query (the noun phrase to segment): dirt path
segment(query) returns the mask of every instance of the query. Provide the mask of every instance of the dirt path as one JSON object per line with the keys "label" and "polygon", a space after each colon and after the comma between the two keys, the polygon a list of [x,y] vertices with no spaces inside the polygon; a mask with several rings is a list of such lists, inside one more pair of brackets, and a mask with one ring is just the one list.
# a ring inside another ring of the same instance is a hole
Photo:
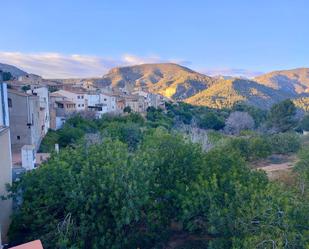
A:
{"label": "dirt path", "polygon": [[265,160],[260,161],[252,165],[255,169],[264,170],[267,174],[270,180],[271,179],[277,179],[284,173],[290,172],[291,170],[295,165],[298,160],[297,156],[294,154],[289,156],[285,155],[274,155],[269,158]]}
{"label": "dirt path", "polygon": [[271,172],[281,170],[287,170],[293,168],[294,164],[295,163],[288,162],[284,162],[286,163],[276,164],[270,164],[265,166],[259,167],[256,169],[261,169],[267,172]]}

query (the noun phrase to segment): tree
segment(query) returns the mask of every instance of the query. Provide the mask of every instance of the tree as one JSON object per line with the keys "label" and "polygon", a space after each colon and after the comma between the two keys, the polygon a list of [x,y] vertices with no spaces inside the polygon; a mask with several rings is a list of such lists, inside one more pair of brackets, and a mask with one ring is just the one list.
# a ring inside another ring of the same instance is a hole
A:
{"label": "tree", "polygon": [[[26,174],[10,188],[11,197],[15,198],[17,206],[13,213],[9,236],[12,245],[40,238],[45,249],[58,248],[128,249],[137,248],[151,249],[165,247],[168,240],[173,237],[175,231],[172,225],[176,224],[181,234],[200,236],[202,244],[208,243],[208,248],[271,248],[272,244],[278,248],[289,249],[293,248],[306,249],[309,244],[308,229],[309,201],[306,195],[301,196],[293,189],[282,188],[282,184],[268,181],[266,174],[249,168],[244,157],[250,158],[264,156],[267,149],[263,144],[264,137],[249,137],[229,138],[234,144],[216,147],[205,154],[198,144],[193,144],[182,137],[169,132],[163,128],[148,128],[132,121],[140,119],[136,116],[132,118],[130,114],[123,117],[106,117],[94,121],[95,127],[103,133],[103,139],[97,132],[93,140],[88,137],[73,142],[73,146],[68,146],[52,156],[50,160],[37,169]],[[71,132],[88,130],[92,123],[76,117],[68,122],[66,129]],[[132,140],[137,145],[134,149],[130,148]],[[304,162],[306,168],[308,163]]]}
{"label": "tree", "polygon": [[206,129],[210,129],[219,130],[223,128],[225,124],[223,119],[217,115],[212,112],[209,112],[207,113],[201,117],[198,123],[200,128]]}
{"label": "tree", "polygon": [[107,137],[111,138],[115,140],[119,140],[122,142],[127,144],[130,150],[135,150],[137,147],[142,138],[142,133],[139,125],[135,123],[131,122],[124,123],[118,122],[112,122],[102,130],[103,137]]}
{"label": "tree", "polygon": [[55,150],[55,144],[59,144],[59,133],[55,131],[51,130],[50,129],[42,141],[40,145],[40,147],[39,151],[43,153],[49,153]]}
{"label": "tree", "polygon": [[25,85],[23,86],[22,86],[21,90],[22,88],[22,91],[26,92],[31,89],[30,85]]}
{"label": "tree", "polygon": [[[128,153],[124,144],[114,141],[107,141],[101,145],[89,146],[86,151],[83,145],[75,149],[66,149],[54,157],[44,166],[26,175],[24,180],[12,188],[22,190],[23,196],[23,202],[14,216],[9,235],[12,241],[18,243],[39,238],[43,241],[44,248],[131,248],[130,243],[135,243],[135,237],[138,233],[138,223],[142,215],[142,207],[147,200],[147,182],[143,176],[143,172],[138,170],[133,171],[128,159]],[[28,226],[26,231],[24,225]]]}
{"label": "tree", "polygon": [[296,114],[296,108],[293,102],[289,99],[287,99],[277,104],[273,105],[269,113],[269,115],[267,121],[269,127],[273,129],[274,132],[285,132],[290,130],[294,128],[296,124],[295,116]]}
{"label": "tree", "polygon": [[307,116],[304,116],[302,120],[301,119],[300,128],[304,131],[309,131],[309,115],[305,115]]}
{"label": "tree", "polygon": [[272,151],[272,147],[271,146],[265,138],[263,137],[256,136],[256,137],[249,138],[250,144],[249,143],[250,156],[250,160],[256,160],[261,158],[265,158],[270,155],[271,155]]}
{"label": "tree", "polygon": [[258,127],[266,120],[267,116],[267,111],[265,110],[260,109],[254,106],[248,105],[247,105],[244,103],[238,103],[234,105],[232,109],[233,111],[237,111],[246,112],[254,119],[256,129]]}
{"label": "tree", "polygon": [[291,132],[288,132],[284,133],[278,133],[268,137],[268,143],[270,144],[273,153],[277,153],[284,154],[296,152],[300,149],[301,145],[300,138],[299,134]]}
{"label": "tree", "polygon": [[130,106],[126,106],[123,111],[123,112],[127,113],[131,113],[132,111],[131,107]]}
{"label": "tree", "polygon": [[[3,81],[8,81],[12,79],[13,77],[11,73],[9,72],[2,72],[2,75]],[[1,74],[1,70],[0,72]]]}
{"label": "tree", "polygon": [[148,107],[147,110],[146,118],[150,127],[154,127],[155,128],[161,126],[166,128],[169,129],[171,128],[174,122],[173,122],[172,118],[165,114],[162,109],[159,108],[157,109],[153,107]]}
{"label": "tree", "polygon": [[232,112],[226,121],[225,126],[225,131],[229,133],[238,135],[242,130],[248,130],[253,129],[255,125],[254,122],[253,118],[247,113],[246,112],[242,112],[236,111],[237,112]]}

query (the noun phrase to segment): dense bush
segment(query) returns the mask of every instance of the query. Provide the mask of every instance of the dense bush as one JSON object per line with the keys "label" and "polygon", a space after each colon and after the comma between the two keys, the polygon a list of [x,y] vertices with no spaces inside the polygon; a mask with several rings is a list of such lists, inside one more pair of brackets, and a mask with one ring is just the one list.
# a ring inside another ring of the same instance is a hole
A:
{"label": "dense bush", "polygon": [[[102,142],[95,144],[88,144],[82,139],[63,149],[38,169],[25,174],[19,182],[14,183],[10,190],[13,197],[20,200],[13,215],[9,235],[12,245],[40,238],[46,249],[62,248],[101,249],[164,248],[175,232],[172,224],[178,224],[178,228],[182,234],[202,237],[200,244],[208,244],[208,248],[216,249],[229,248],[270,248],[268,242],[272,241],[278,248],[291,249],[305,249],[309,247],[308,226],[308,197],[299,194],[296,190],[281,189],[281,185],[269,182],[264,173],[253,171],[246,165],[246,161],[266,156],[270,150],[267,143],[270,139],[257,136],[233,138],[222,138],[227,142],[222,146],[217,146],[207,153],[203,153],[199,145],[188,142],[180,136],[171,134],[163,128],[154,129],[145,127],[144,121],[137,116],[107,117],[95,122],[103,137]],[[82,120],[74,119],[67,124],[70,129],[87,130],[92,127],[91,121],[88,126]],[[216,132],[214,137],[221,141],[221,136]]]}
{"label": "dense bush", "polygon": [[174,122],[172,118],[173,117],[169,117],[165,114],[164,113],[162,109],[157,109],[153,107],[149,107],[147,110],[146,118],[149,126],[155,128],[161,126],[167,128],[165,129],[169,129],[173,126]]}
{"label": "dense bush", "polygon": [[305,115],[307,116],[304,116],[300,123],[300,128],[304,131],[309,131],[309,115]]}
{"label": "dense bush", "polygon": [[299,149],[301,145],[300,140],[300,136],[296,133],[288,132],[290,133],[279,133],[268,137],[268,143],[270,144],[273,153],[285,154],[288,153],[297,152]]}
{"label": "dense bush", "polygon": [[138,124],[131,122],[127,123],[115,122],[111,122],[109,125],[104,128],[101,132],[103,136],[103,138],[108,138],[117,139],[121,141],[122,142],[127,144],[130,150],[132,150],[136,149],[138,145],[142,138],[142,133],[141,128]]}
{"label": "dense bush", "polygon": [[205,107],[200,107],[191,105],[184,103],[178,103],[176,104],[166,104],[167,112],[167,116],[172,119],[173,119],[174,123],[181,123],[189,125],[193,123],[202,129],[210,129],[219,130],[224,127],[224,121],[227,115],[226,111],[222,110],[218,110]]}
{"label": "dense bush", "polygon": [[50,152],[54,151],[55,147],[55,144],[59,143],[59,133],[55,131],[51,130],[50,129],[42,141],[40,147],[39,152],[47,153]]}
{"label": "dense bush", "polygon": [[256,107],[248,105],[241,103],[237,103],[237,104],[233,106],[232,111],[234,111],[247,112],[254,120],[255,124],[255,128],[259,127],[266,120],[267,116],[267,111],[265,110],[260,109]]}
{"label": "dense bush", "polygon": [[207,113],[199,118],[198,122],[198,126],[203,129],[209,129],[220,130],[224,128],[225,124],[224,119],[220,117],[214,113],[210,112]]}
{"label": "dense bush", "polygon": [[252,137],[239,137],[230,139],[225,145],[225,147],[230,148],[232,148],[240,153],[240,155],[248,161],[257,160],[255,159],[265,158],[270,155],[271,155],[272,151],[271,145],[268,142],[265,138],[259,136],[256,136]]}
{"label": "dense bush", "polygon": [[291,100],[288,99],[276,104],[272,106],[267,119],[268,126],[275,132],[285,132],[293,129],[296,125],[297,124],[295,116],[296,116],[296,108],[294,104]]}
{"label": "dense bush", "polygon": [[225,123],[225,131],[230,134],[239,135],[240,132],[246,130],[252,130],[255,126],[253,118],[246,112],[242,112],[236,111],[237,112],[232,112],[227,119]]}

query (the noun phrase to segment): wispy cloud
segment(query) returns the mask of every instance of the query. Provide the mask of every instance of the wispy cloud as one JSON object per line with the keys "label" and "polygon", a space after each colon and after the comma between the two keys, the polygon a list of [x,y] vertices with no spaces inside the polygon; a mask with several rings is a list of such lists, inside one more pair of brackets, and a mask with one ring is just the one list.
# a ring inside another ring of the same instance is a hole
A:
{"label": "wispy cloud", "polygon": [[[29,73],[37,74],[46,78],[72,78],[95,77],[100,77],[109,71],[112,67],[134,65],[149,63],[156,63],[171,62],[187,66],[191,65],[191,62],[178,59],[164,59],[159,56],[155,55],[144,57],[142,57],[130,54],[125,54],[118,58],[112,58],[89,55],[53,53],[52,52],[36,53],[8,52],[0,52],[0,63],[4,63],[13,65]],[[264,73],[262,72],[243,69],[222,68],[215,69],[204,69],[196,70],[207,75],[214,76],[220,75],[225,76],[234,76],[251,78]]]}
{"label": "wispy cloud", "polygon": [[133,65],[147,63],[152,63],[171,62],[183,64],[187,64],[187,62],[179,60],[172,60],[174,59],[167,60],[163,59],[158,56],[141,57],[129,54],[125,54],[119,58],[111,58],[88,55],[74,54],[69,55],[58,53],[52,53],[48,52],[42,53],[32,53],[10,52],[0,52],[0,62],[3,63],[14,65],[27,72],[37,74],[46,78],[68,78],[99,77],[106,73],[110,69],[116,66],[120,66]]}
{"label": "wispy cloud", "polygon": [[264,72],[250,70],[244,69],[225,68],[224,68],[219,68],[215,69],[203,69],[199,71],[210,76],[227,76],[240,77],[253,78],[264,73]]}

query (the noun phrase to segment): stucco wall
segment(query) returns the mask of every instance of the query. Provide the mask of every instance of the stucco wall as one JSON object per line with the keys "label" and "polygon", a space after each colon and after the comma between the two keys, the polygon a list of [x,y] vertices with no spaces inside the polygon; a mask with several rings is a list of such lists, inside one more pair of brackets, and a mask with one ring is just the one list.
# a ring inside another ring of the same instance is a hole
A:
{"label": "stucco wall", "polygon": [[[7,183],[11,184],[12,174],[11,158],[10,141],[10,136],[9,129],[7,128],[0,128],[0,159],[1,157],[0,164],[0,196],[6,194],[6,186],[5,186]],[[5,200],[5,201],[0,199],[0,221],[2,233],[2,239],[5,243],[6,241],[6,235],[9,225],[10,217],[12,209],[12,204],[11,200]]]}
{"label": "stucco wall", "polygon": [[[33,144],[38,148],[41,138],[41,131],[39,115],[40,110],[39,103],[39,97],[35,96],[23,96],[13,93],[9,92],[8,97],[12,100],[12,105],[9,109],[10,117],[10,124],[11,136],[12,148],[15,150],[20,150],[23,145]],[[28,127],[28,123],[33,124]]]}

